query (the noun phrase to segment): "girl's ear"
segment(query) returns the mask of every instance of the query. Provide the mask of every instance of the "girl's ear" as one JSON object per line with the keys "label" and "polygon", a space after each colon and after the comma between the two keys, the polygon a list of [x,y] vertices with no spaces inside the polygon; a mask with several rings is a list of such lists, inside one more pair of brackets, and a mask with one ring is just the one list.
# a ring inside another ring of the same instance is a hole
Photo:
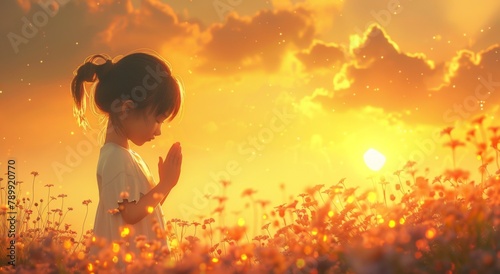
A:
{"label": "girl's ear", "polygon": [[134,109],[135,105],[135,103],[131,100],[127,100],[123,102],[121,108],[122,113],[128,113]]}

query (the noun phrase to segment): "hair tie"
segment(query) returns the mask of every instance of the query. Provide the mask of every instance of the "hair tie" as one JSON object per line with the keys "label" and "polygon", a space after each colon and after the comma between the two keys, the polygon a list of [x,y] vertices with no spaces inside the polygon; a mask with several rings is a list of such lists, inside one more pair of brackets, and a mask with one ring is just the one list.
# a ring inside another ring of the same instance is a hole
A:
{"label": "hair tie", "polygon": [[103,64],[97,65],[96,70],[97,77],[101,80],[105,78],[109,72],[113,67],[113,63],[111,59],[107,59]]}
{"label": "hair tie", "polygon": [[95,64],[94,64],[91,62],[87,62],[78,68],[77,75],[80,75],[82,80],[87,82],[91,82],[95,81],[95,73],[96,73],[95,69]]}

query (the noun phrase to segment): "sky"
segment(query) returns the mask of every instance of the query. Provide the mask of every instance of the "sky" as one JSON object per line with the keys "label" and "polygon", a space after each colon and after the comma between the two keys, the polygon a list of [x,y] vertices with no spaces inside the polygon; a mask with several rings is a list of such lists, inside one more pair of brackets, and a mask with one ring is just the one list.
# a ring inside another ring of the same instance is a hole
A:
{"label": "sky", "polygon": [[[182,81],[186,93],[182,115],[164,127],[162,136],[140,147],[132,146],[144,159],[157,180],[157,156],[165,156],[172,143],[180,141],[183,149],[183,163],[180,181],[163,206],[167,219],[178,218],[193,220],[202,215],[210,215],[217,205],[216,201],[206,199],[205,195],[223,195],[220,179],[232,181],[226,193],[229,197],[227,209],[235,217],[248,211],[250,200],[240,195],[247,188],[257,190],[255,197],[277,205],[288,202],[309,187],[322,184],[328,187],[344,178],[349,186],[371,187],[371,176],[384,176],[394,183],[393,171],[401,169],[408,160],[415,161],[421,173],[439,174],[452,165],[451,151],[442,145],[447,140],[439,134],[444,127],[455,127],[454,136],[463,139],[472,119],[485,115],[484,125],[500,125],[497,115],[500,84],[500,1],[484,0],[481,5],[465,0],[372,0],[252,1],[246,0],[180,1],[142,0],[104,1],[86,0],[49,0],[43,1],[8,0],[0,2],[0,55],[0,169],[7,171],[8,159],[15,159],[21,186],[20,195],[29,195],[33,180],[32,171],[38,171],[35,184],[37,194],[46,195],[48,188],[44,185],[53,184],[51,194],[68,194],[68,206],[73,206],[77,213],[68,217],[74,229],[81,231],[82,200],[91,199],[85,230],[91,228],[98,199],[96,168],[101,144],[96,133],[101,127],[88,111],[93,128],[89,133],[79,128],[73,115],[70,85],[75,69],[90,55],[102,52],[116,58],[141,49],[155,50],[170,63],[174,75]],[[371,148],[383,154],[387,160],[382,169],[376,172],[368,169],[362,155]],[[472,151],[462,147],[456,157],[457,164],[474,171],[479,164]]]}

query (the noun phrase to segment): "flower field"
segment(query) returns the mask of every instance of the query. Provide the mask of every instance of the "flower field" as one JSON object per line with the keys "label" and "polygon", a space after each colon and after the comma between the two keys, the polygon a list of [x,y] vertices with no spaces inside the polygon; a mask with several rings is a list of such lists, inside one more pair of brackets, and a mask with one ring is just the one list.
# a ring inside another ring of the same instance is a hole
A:
{"label": "flower field", "polygon": [[[380,177],[373,181],[375,188],[365,189],[350,187],[349,180],[343,178],[330,185],[318,185],[311,187],[286,204],[274,205],[268,201],[258,200],[256,190],[246,189],[240,197],[251,201],[254,212],[263,212],[258,216],[264,223],[254,236],[242,219],[234,226],[225,226],[220,220],[229,197],[211,197],[218,205],[213,214],[197,220],[170,219],[167,223],[167,232],[158,231],[158,237],[169,239],[170,249],[160,248],[158,243],[133,234],[131,228],[123,227],[122,238],[133,237],[140,254],[131,253],[128,247],[120,243],[106,243],[92,236],[91,231],[79,236],[64,219],[73,210],[64,206],[65,195],[52,196],[50,184],[42,197],[23,197],[17,200],[16,268],[8,265],[9,246],[5,183],[1,185],[2,209],[0,233],[0,258],[1,272],[12,273],[34,272],[39,273],[111,273],[123,271],[134,273],[166,272],[171,273],[500,273],[500,183],[498,147],[500,128],[495,127],[483,128],[483,117],[472,122],[475,128],[467,133],[463,142],[453,137],[453,127],[442,130],[444,145],[449,147],[454,159],[457,149],[462,146],[472,146],[477,151],[475,156],[480,159],[479,178],[472,178],[468,170],[456,167],[455,163],[441,175],[430,178],[417,168],[416,163],[410,161],[393,175],[398,179],[393,182]],[[98,256],[89,256],[87,249],[92,246],[100,247]],[[221,182],[225,190],[231,186],[230,182]],[[83,200],[82,206],[87,208],[91,200]],[[38,175],[33,172],[33,182]],[[488,132],[484,136],[477,132]]]}

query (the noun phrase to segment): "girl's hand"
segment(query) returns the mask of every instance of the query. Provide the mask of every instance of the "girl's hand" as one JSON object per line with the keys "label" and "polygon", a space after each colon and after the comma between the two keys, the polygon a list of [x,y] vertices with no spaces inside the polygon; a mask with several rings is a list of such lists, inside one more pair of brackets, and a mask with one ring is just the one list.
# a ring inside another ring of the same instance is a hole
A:
{"label": "girl's hand", "polygon": [[160,182],[158,183],[162,184],[170,190],[177,184],[180,174],[181,167],[182,161],[182,156],[181,147],[179,142],[172,145],[166,157],[165,162],[160,156],[159,159],[158,167]]}

